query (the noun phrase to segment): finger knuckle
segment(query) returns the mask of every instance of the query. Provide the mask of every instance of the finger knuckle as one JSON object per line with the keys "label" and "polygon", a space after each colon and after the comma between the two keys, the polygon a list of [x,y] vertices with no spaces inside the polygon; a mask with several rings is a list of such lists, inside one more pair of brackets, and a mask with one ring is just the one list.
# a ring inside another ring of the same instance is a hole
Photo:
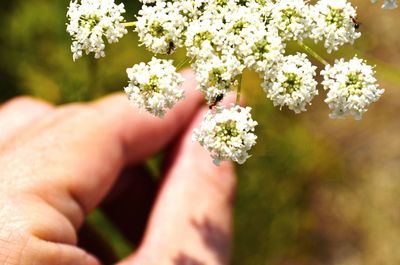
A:
{"label": "finger knuckle", "polygon": [[12,109],[16,108],[17,109],[22,108],[26,109],[39,108],[43,108],[48,109],[52,108],[51,104],[48,103],[42,100],[34,98],[27,96],[21,96],[14,98],[4,104],[2,107],[3,110],[8,109]]}

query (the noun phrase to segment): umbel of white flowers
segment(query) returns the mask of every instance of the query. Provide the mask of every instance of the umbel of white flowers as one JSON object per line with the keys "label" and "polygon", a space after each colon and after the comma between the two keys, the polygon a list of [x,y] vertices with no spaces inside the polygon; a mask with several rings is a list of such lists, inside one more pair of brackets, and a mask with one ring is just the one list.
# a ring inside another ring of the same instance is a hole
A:
{"label": "umbel of white flowers", "polygon": [[124,19],[122,15],[125,11],[123,4],[116,5],[113,0],[84,0],[82,1],[75,0],[71,1],[67,15],[69,22],[67,26],[67,30],[72,37],[73,41],[71,48],[74,60],[79,59],[84,51],[87,54],[94,53],[96,58],[104,57],[105,55],[104,50],[105,46],[103,38],[106,38],[109,43],[116,42],[128,32],[124,25],[121,23]]}
{"label": "umbel of white flowers", "polygon": [[[255,143],[257,138],[254,132],[257,123],[251,118],[249,107],[245,108],[235,105],[224,108],[218,104],[224,95],[232,91],[237,91],[237,105],[240,98],[242,73],[246,68],[257,72],[263,80],[261,87],[275,106],[288,108],[296,113],[304,112],[318,93],[315,68],[305,53],[286,54],[286,45],[288,41],[297,42],[301,48],[326,67],[319,73],[323,78],[322,85],[327,94],[326,102],[331,110],[330,118],[339,118],[350,115],[359,120],[370,104],[378,100],[384,91],[376,83],[373,68],[364,61],[355,57],[348,62],[341,58],[331,65],[309,47],[304,44],[303,40],[310,39],[316,43],[322,43],[328,53],[337,50],[344,44],[352,44],[359,36],[356,9],[346,0],[320,0],[313,4],[300,0],[140,0],[143,4],[135,22],[126,23],[121,15],[125,12],[124,4],[117,4],[112,0],[72,0],[67,14],[69,21],[67,28],[73,39],[72,50],[74,59],[81,57],[83,53],[94,53],[96,58],[104,56],[105,40],[116,43],[127,31],[126,27],[133,26],[142,45],[155,54],[171,54],[180,48],[184,48],[198,79],[198,89],[203,92],[210,108],[199,128],[195,130],[193,138],[209,151],[216,164],[223,160],[231,160],[242,164],[250,156],[248,152]],[[129,98],[134,104],[161,118],[176,102],[183,98],[182,78],[170,60],[162,60],[154,57],[149,63],[140,63],[127,70],[129,83],[125,90]],[[395,7],[396,1],[385,1],[385,7]]]}
{"label": "umbel of white flowers", "polygon": [[224,160],[231,160],[240,164],[242,164],[250,157],[247,152],[255,145],[257,137],[254,133],[257,122],[253,120],[250,113],[251,109],[250,107],[241,107],[236,105],[226,108],[218,107],[213,110],[209,110],[199,128],[195,129],[193,135],[193,139],[197,141],[209,151],[213,159],[215,164],[219,165],[220,162]]}

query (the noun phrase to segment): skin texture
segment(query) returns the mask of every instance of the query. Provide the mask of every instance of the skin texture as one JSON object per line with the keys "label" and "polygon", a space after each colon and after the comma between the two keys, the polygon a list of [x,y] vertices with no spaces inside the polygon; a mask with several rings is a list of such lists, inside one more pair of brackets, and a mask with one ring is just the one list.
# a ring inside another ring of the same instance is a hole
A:
{"label": "skin texture", "polygon": [[[107,264],[93,254],[77,246],[85,215],[101,204],[116,224],[129,236],[138,237],[133,231],[138,229],[137,220],[143,220],[141,206],[153,204],[143,237],[137,251],[117,264],[126,265],[149,264],[194,265],[229,264],[231,233],[231,211],[235,185],[234,171],[231,163],[224,163],[219,167],[214,166],[208,153],[191,139],[191,133],[206,110],[202,106],[201,95],[193,89],[196,85],[194,77],[189,71],[184,71],[186,99],[181,102],[162,119],[155,118],[134,108],[123,95],[115,94],[88,104],[75,104],[55,107],[41,101],[25,97],[11,100],[0,107],[0,248],[0,264],[15,265],[27,264],[54,265],[90,265]],[[147,159],[165,149],[167,156],[161,184],[155,188],[141,165]],[[124,195],[123,190],[130,190],[133,197]],[[149,190],[155,197],[146,195]]]}

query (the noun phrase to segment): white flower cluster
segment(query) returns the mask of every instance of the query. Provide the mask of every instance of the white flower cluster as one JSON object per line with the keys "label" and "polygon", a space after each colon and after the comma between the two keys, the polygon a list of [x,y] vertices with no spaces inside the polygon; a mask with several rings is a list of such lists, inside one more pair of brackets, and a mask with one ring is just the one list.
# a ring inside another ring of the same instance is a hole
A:
{"label": "white flower cluster", "polygon": [[69,21],[67,28],[68,33],[72,36],[73,42],[71,46],[71,50],[73,53],[73,59],[75,60],[80,58],[84,52],[87,54],[94,53],[96,58],[105,57],[104,49],[105,47],[104,40],[105,37],[110,44],[116,42],[128,32],[122,23],[124,20],[122,14],[126,12],[122,3],[118,5],[114,3],[114,0],[74,0],[70,2],[67,14]]}
{"label": "white flower cluster", "polygon": [[180,37],[185,27],[184,26],[185,17],[179,13],[180,11],[175,4],[169,2],[157,1],[154,6],[143,5],[143,8],[139,11],[139,15],[136,27],[140,41],[151,51],[155,53],[171,54],[177,48],[182,47],[182,41]]}
{"label": "white flower cluster", "polygon": [[310,32],[313,25],[313,21],[310,16],[312,16],[311,12],[313,9],[302,0],[282,0],[276,2],[272,11],[272,20],[276,25],[276,26],[281,33],[282,38],[295,40],[300,39],[304,39],[309,37]]}
{"label": "white flower cluster", "polygon": [[[288,108],[296,113],[304,112],[317,93],[316,70],[305,54],[299,53],[292,55],[286,54],[286,43],[295,41],[310,54],[327,66],[321,73],[324,79],[322,84],[328,92],[326,101],[332,110],[331,118],[353,115],[357,120],[367,111],[367,107],[381,96],[384,90],[378,88],[373,69],[362,60],[355,58],[347,62],[340,60],[333,66],[328,65],[324,59],[303,43],[303,40],[310,39],[316,43],[322,42],[328,53],[339,49],[342,45],[351,44],[359,37],[356,9],[346,0],[319,0],[313,4],[305,0],[141,0],[142,8],[139,12],[136,22],[123,23],[124,6],[115,4],[113,0],[72,0],[67,16],[70,20],[67,30],[73,37],[72,51],[75,60],[84,53],[94,52],[96,58],[104,56],[104,37],[110,42],[115,42],[127,32],[125,26],[133,26],[138,35],[140,43],[155,54],[171,54],[181,47],[185,49],[195,71],[199,89],[204,93],[210,109],[199,128],[195,131],[194,136],[211,154],[217,164],[221,160],[232,160],[242,164],[249,156],[248,152],[255,143],[254,127],[257,123],[253,121],[250,115],[250,108],[242,108],[236,105],[226,109],[218,105],[224,95],[231,91],[237,90],[239,95],[242,74],[245,69],[255,70],[263,79],[262,87],[275,106]],[[181,87],[182,79],[171,62],[154,58],[148,64],[142,63],[126,70],[130,81],[125,90],[131,100],[138,106],[157,116],[161,116],[179,100],[184,96]],[[394,8],[397,1],[385,0],[385,7]]]}
{"label": "white flower cluster", "polygon": [[[382,6],[383,9],[394,9],[398,7],[397,0],[384,0],[384,4]],[[371,0],[372,3],[376,3],[378,1],[376,0]]]}
{"label": "white flower cluster", "polygon": [[305,106],[310,103],[314,96],[318,94],[317,83],[314,78],[316,74],[316,67],[312,65],[305,54],[298,54],[285,57],[278,69],[277,73],[271,78],[267,77],[262,85],[263,89],[266,91],[267,95],[273,102],[274,106],[281,106],[279,107],[287,106],[296,113],[299,113],[306,110]]}
{"label": "white flower cluster", "polygon": [[252,119],[250,114],[251,108],[246,106],[246,108],[235,105],[229,108],[225,108],[219,107],[213,110],[209,110],[204,119],[200,127],[194,130],[193,139],[197,141],[210,152],[215,164],[219,164],[222,160],[232,160],[242,165],[250,156],[247,152],[255,145],[257,137],[254,133],[257,122]]}
{"label": "white flower cluster", "polygon": [[324,45],[328,51],[337,50],[339,46],[348,43],[353,44],[354,40],[360,37],[360,33],[356,31],[354,20],[357,16],[356,11],[347,0],[319,0],[312,11],[312,15],[314,22],[314,26],[311,33],[312,38],[317,41],[324,39]]}
{"label": "white flower cluster", "polygon": [[176,102],[182,99],[184,95],[184,92],[181,86],[184,80],[180,74],[176,72],[176,68],[172,65],[172,61],[162,60],[154,58],[147,64],[143,63],[135,65],[131,68],[127,69],[127,73],[130,80],[129,85],[125,87],[125,91],[132,102],[140,108],[144,108],[149,112],[156,116],[163,117],[166,111],[174,106]]}
{"label": "white flower cluster", "polygon": [[241,63],[233,56],[230,57],[226,56],[217,57],[219,56],[212,56],[207,63],[201,61],[197,61],[192,65],[197,74],[197,79],[199,83],[199,89],[204,92],[208,103],[212,103],[218,95],[224,95],[235,87],[236,83],[233,79],[240,74],[239,68]]}
{"label": "white flower cluster", "polygon": [[367,112],[367,107],[372,103],[377,101],[384,92],[384,89],[380,89],[376,83],[376,81],[373,68],[365,63],[363,60],[356,57],[347,62],[342,59],[337,61],[333,67],[329,65],[320,73],[324,78],[323,85],[325,90],[328,90],[326,102],[332,110],[331,117],[336,118],[351,115],[356,119],[361,119],[363,113]]}

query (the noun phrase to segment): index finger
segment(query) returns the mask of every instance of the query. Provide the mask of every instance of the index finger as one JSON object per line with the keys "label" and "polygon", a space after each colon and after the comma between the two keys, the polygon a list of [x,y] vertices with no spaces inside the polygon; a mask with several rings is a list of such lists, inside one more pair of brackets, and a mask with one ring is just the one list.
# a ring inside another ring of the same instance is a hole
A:
{"label": "index finger", "polygon": [[[17,144],[18,148],[11,148],[7,157],[0,157],[0,165],[4,172],[8,172],[7,180],[2,188],[7,189],[8,183],[10,189],[26,190],[37,194],[69,219],[75,227],[79,226],[85,214],[95,207],[104,197],[111,187],[122,168],[128,163],[135,163],[147,158],[167,145],[189,122],[201,103],[201,95],[193,90],[196,84],[194,75],[187,71],[184,73],[185,79],[186,99],[177,104],[162,120],[145,113],[137,114],[137,109],[131,106],[124,95],[114,95],[84,107],[73,108],[61,110],[55,113],[42,124],[19,138]],[[21,166],[21,161],[31,162]]]}
{"label": "index finger", "polygon": [[185,78],[185,82],[182,86],[186,88],[186,98],[180,102],[162,118],[155,117],[143,110],[140,110],[130,104],[124,95],[113,95],[94,103],[94,107],[100,112],[98,116],[101,116],[102,122],[114,135],[124,149],[123,163],[133,163],[144,160],[161,149],[177,135],[190,120],[200,105],[202,97],[200,92],[194,90],[196,83],[194,76],[189,70],[182,73]]}

